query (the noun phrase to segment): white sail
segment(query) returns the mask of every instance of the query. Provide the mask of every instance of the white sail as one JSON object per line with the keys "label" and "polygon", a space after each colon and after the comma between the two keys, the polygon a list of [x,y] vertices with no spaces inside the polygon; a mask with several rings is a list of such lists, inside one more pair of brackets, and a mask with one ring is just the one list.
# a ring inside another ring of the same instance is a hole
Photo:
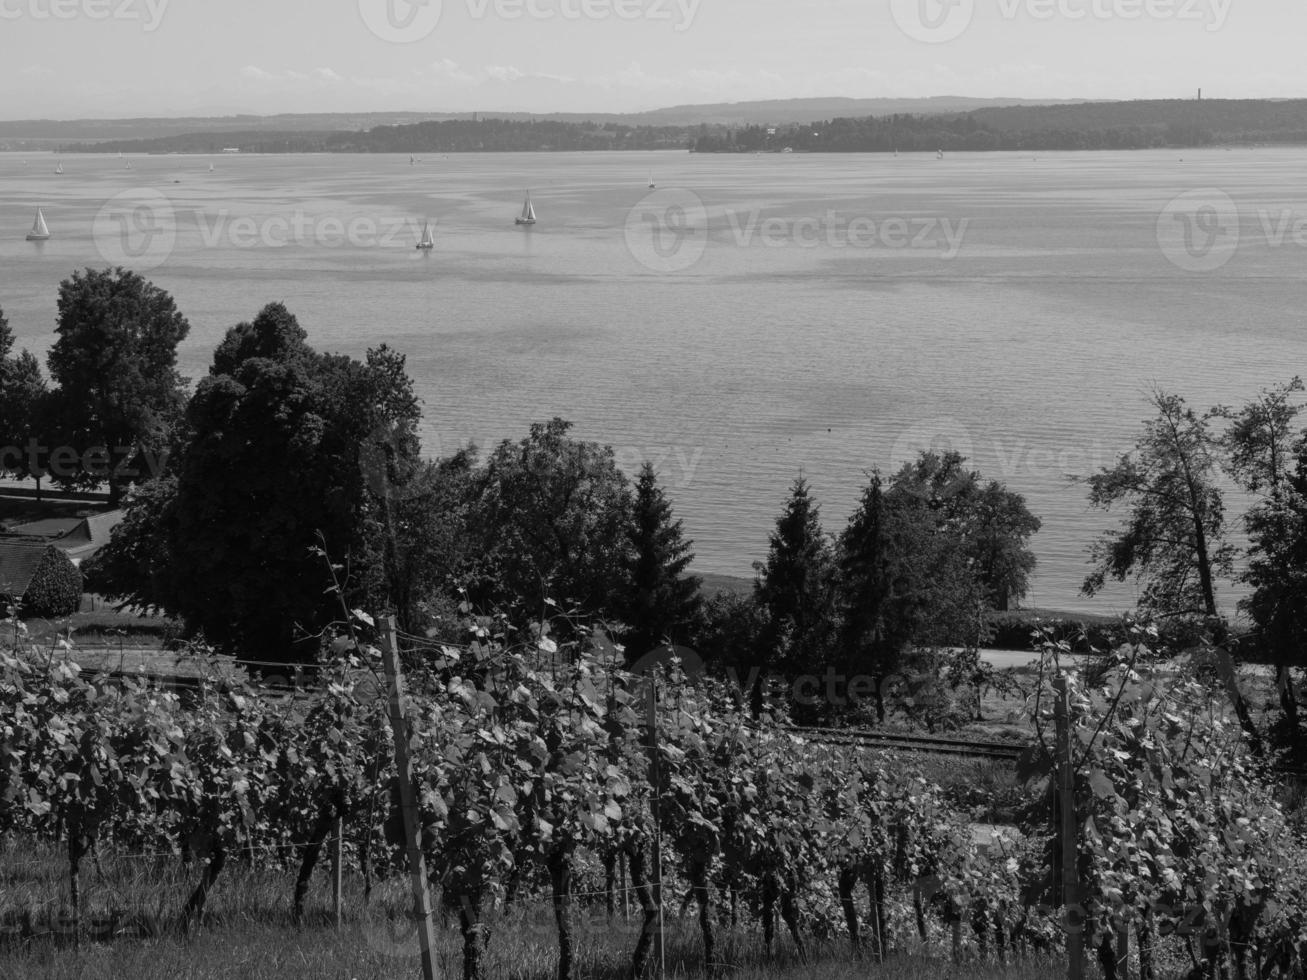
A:
{"label": "white sail", "polygon": [[416,248],[421,249],[432,249],[434,246],[434,241],[430,231],[428,222],[424,222],[421,238]]}
{"label": "white sail", "polygon": [[56,167],[55,174],[63,174],[62,164],[58,163]]}
{"label": "white sail", "polygon": [[28,241],[45,240],[51,237],[41,209],[39,207],[35,219],[32,229],[26,237]]}
{"label": "white sail", "polygon": [[210,173],[211,173],[215,172],[215,168],[213,163],[211,162],[208,169]]}

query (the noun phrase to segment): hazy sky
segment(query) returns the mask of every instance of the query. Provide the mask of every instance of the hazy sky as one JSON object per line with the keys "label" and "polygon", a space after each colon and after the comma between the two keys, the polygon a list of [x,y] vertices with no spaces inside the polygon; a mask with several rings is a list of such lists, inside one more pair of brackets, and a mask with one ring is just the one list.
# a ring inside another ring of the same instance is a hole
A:
{"label": "hazy sky", "polygon": [[388,110],[628,111],[685,103],[834,95],[861,97],[946,95],[1093,98],[1191,97],[1200,85],[1210,97],[1305,96],[1307,87],[1302,45],[1307,35],[1307,4],[1299,0],[416,0],[84,0],[0,0],[0,118]]}

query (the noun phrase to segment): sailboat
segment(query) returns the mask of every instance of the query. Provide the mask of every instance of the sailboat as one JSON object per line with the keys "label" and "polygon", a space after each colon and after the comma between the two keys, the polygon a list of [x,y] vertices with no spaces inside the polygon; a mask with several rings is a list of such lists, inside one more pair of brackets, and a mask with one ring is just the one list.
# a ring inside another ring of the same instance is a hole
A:
{"label": "sailboat", "polygon": [[420,250],[430,250],[434,248],[434,241],[430,231],[428,222],[424,222],[422,233],[420,240],[415,247]]}
{"label": "sailboat", "polygon": [[31,241],[41,241],[48,240],[51,236],[44,218],[42,210],[39,207],[35,219],[32,229],[26,236],[26,240]]}
{"label": "sailboat", "polygon": [[515,219],[515,224],[529,226],[536,224],[537,220],[529,191],[528,190],[523,207],[522,214]]}
{"label": "sailboat", "polygon": [[208,170],[209,174],[215,172],[215,168],[214,163],[210,162]]}
{"label": "sailboat", "polygon": [[132,168],[131,164],[128,160],[125,165],[125,169],[127,170],[131,170]]}
{"label": "sailboat", "polygon": [[653,177],[652,172],[650,172],[650,175],[648,187],[653,190],[656,186]]}
{"label": "sailboat", "polygon": [[55,172],[58,176],[64,173],[61,162],[57,164]]}
{"label": "sailboat", "polygon": [[410,159],[409,162],[410,166],[416,165],[415,164],[415,159],[413,155],[410,155]]}

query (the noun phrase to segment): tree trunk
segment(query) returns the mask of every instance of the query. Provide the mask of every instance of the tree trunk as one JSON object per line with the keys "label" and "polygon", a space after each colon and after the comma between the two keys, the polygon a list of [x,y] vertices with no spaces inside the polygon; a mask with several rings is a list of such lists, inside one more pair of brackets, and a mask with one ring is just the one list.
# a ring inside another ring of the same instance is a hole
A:
{"label": "tree trunk", "polygon": [[335,818],[334,811],[324,811],[319,817],[302,852],[301,864],[294,890],[293,903],[293,917],[297,923],[302,920],[304,903],[310,883],[312,873],[318,860],[323,843],[331,832]]}
{"label": "tree trunk", "polygon": [[768,874],[764,878],[762,885],[762,920],[764,936],[764,943],[767,953],[771,954],[775,931],[775,916],[777,896],[777,889],[772,875]]}
{"label": "tree trunk", "polygon": [[800,929],[798,909],[793,888],[787,887],[782,892],[780,898],[780,909],[782,918],[787,926],[800,958],[805,963],[807,959],[806,952]]}
{"label": "tree trunk", "polygon": [[867,885],[870,903],[876,955],[879,962],[883,962],[885,957],[889,954],[888,919],[886,911],[884,870],[878,859],[867,871]]}
{"label": "tree trunk", "polygon": [[481,934],[485,928],[481,914],[482,899],[480,895],[473,896],[462,895],[459,902],[460,925],[463,942],[463,980],[482,980],[481,964],[484,947]]}
{"label": "tree trunk", "polygon": [[570,849],[552,851],[547,860],[553,894],[553,903],[559,941],[558,980],[571,980],[574,957],[574,942],[571,919],[571,895],[572,865]]}
{"label": "tree trunk", "polygon": [[1146,910],[1143,915],[1137,928],[1137,940],[1140,964],[1139,975],[1140,980],[1155,980],[1152,941],[1153,936],[1151,911]]}
{"label": "tree trunk", "polygon": [[854,889],[857,883],[857,870],[855,866],[847,866],[839,869],[838,884],[839,897],[844,913],[852,947],[855,955],[860,955],[861,947],[861,941],[859,933],[859,922],[854,897]]}
{"label": "tree trunk", "polygon": [[79,821],[74,821],[70,824],[67,843],[70,901],[75,932],[75,942],[80,948],[81,938],[82,910],[82,899],[80,889],[80,861],[85,855],[88,849],[87,837],[82,833]]}
{"label": "tree trunk", "polygon": [[616,862],[616,855],[612,852],[606,852],[602,858],[605,877],[606,920],[611,923],[615,916]]}
{"label": "tree trunk", "polygon": [[1280,705],[1290,731],[1296,735],[1299,731],[1298,703],[1293,684],[1291,669],[1287,664],[1280,662],[1276,668],[1276,683],[1279,694]]}
{"label": "tree trunk", "polygon": [[1116,967],[1117,961],[1111,935],[1105,932],[1099,945],[1098,954],[1099,962],[1103,972],[1104,980],[1119,980]]}
{"label": "tree trunk", "polygon": [[914,887],[913,896],[913,903],[915,919],[919,938],[923,943],[928,941],[928,933],[924,905],[919,887]]}
{"label": "tree trunk", "polygon": [[201,876],[201,880],[183,908],[182,917],[183,924],[189,922],[192,916],[197,920],[201,918],[208,895],[225,864],[226,854],[222,846],[215,844],[210,852],[207,865]]}
{"label": "tree trunk", "polygon": [[643,922],[633,955],[631,977],[635,980],[641,980],[646,969],[655,934],[659,926],[659,917],[658,906],[654,899],[652,888],[646,876],[644,852],[637,844],[628,851],[632,887],[643,912]]}
{"label": "tree trunk", "polygon": [[710,978],[717,975],[717,967],[715,952],[714,928],[712,919],[711,892],[708,881],[708,866],[706,861],[698,860],[693,863],[690,870],[692,884],[698,900],[700,925],[703,941],[705,975]]}

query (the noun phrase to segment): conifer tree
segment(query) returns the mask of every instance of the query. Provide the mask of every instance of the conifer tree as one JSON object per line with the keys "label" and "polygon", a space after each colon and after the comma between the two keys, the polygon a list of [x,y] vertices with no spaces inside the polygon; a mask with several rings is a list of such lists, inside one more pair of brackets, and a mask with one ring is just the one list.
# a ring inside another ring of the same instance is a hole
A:
{"label": "conifer tree", "polygon": [[832,558],[830,545],[820,525],[818,504],[809,495],[807,482],[800,476],[794,483],[790,498],[772,533],[767,561],[759,566],[754,595],[766,619],[760,652],[762,663],[791,673],[819,671],[828,657],[832,614],[831,591]]}
{"label": "conifer tree", "polygon": [[658,482],[653,466],[647,461],[640,470],[628,532],[629,552],[626,587],[620,612],[629,629],[626,638],[627,659],[636,659],[666,641],[675,642],[687,632],[698,618],[701,608],[701,578],[685,573],[694,558],[692,542],[683,536],[682,522],[673,518],[671,506]]}

